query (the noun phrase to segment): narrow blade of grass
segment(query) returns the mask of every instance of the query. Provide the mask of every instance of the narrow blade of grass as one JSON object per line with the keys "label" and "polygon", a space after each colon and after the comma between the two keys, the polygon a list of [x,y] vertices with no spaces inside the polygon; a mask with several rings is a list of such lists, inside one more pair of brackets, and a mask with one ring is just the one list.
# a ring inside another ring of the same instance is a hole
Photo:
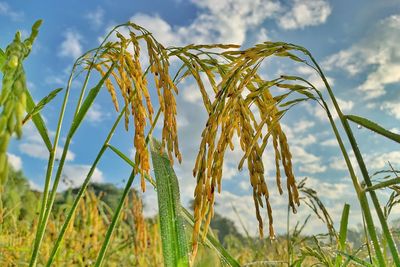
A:
{"label": "narrow blade of grass", "polygon": [[2,68],[5,62],[6,58],[4,51],[1,49],[0,50],[0,72],[2,72]]}
{"label": "narrow blade of grass", "polygon": [[158,201],[163,253],[165,266],[189,266],[189,252],[181,211],[179,187],[178,181],[167,155],[161,151],[161,146],[154,138],[151,142],[151,153],[156,180]]}
{"label": "narrow blade of grass", "polygon": [[81,107],[75,117],[70,129],[69,136],[72,136],[75,132],[79,126],[86,114],[89,109],[93,103],[99,92],[101,88],[110,75],[114,69],[116,63],[114,62],[107,72],[98,83],[97,85],[90,90]]}
{"label": "narrow blade of grass", "polygon": [[63,88],[58,88],[50,92],[50,94],[44,97],[35,107],[31,109],[25,117],[22,122],[23,124],[25,123],[35,115],[41,111],[44,107],[46,105],[50,102],[56,97],[59,92],[63,90]]}
{"label": "narrow blade of grass", "polygon": [[[44,142],[49,152],[52,150],[52,143],[51,143],[45,123],[39,112],[36,112],[38,113],[32,115],[32,120]],[[30,113],[36,106],[34,101],[29,91],[30,90],[25,90],[25,91],[27,98],[27,112]]]}
{"label": "narrow blade of grass", "polygon": [[345,118],[360,125],[368,129],[388,138],[398,143],[400,143],[400,135],[387,130],[376,123],[365,118],[353,115],[346,115]]}
{"label": "narrow blade of grass", "polygon": [[[349,215],[350,207],[350,205],[346,203],[344,206],[342,213],[340,227],[339,238],[338,249],[341,251],[345,251],[346,247],[347,232]],[[341,266],[342,260],[342,256],[339,254],[336,258],[335,262],[335,266]]]}
{"label": "narrow blade of grass", "polygon": [[363,266],[370,267],[374,266],[370,263],[353,255],[351,255],[347,253],[341,251],[337,251],[337,253],[342,255],[346,257],[348,259]]}
{"label": "narrow blade of grass", "polygon": [[400,177],[396,177],[396,178],[391,179],[374,185],[366,188],[365,191],[373,191],[379,189],[388,187],[393,185],[398,184],[400,183]]}

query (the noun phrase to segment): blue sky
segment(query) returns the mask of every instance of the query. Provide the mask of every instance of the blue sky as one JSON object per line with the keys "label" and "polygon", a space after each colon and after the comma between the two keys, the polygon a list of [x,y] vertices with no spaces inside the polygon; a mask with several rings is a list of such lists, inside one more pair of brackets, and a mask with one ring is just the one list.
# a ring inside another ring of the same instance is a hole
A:
{"label": "blue sky", "polygon": [[[73,60],[84,52],[98,45],[100,40],[112,26],[130,20],[150,30],[160,42],[166,45],[182,45],[192,43],[236,43],[247,47],[266,40],[291,42],[307,47],[321,64],[327,74],[344,112],[364,116],[376,121],[395,132],[400,132],[400,95],[399,91],[400,81],[400,4],[396,1],[350,1],[298,0],[276,1],[265,0],[145,1],[24,1],[0,1],[0,47],[4,48],[11,41],[17,29],[26,35],[35,20],[40,18],[44,20],[32,53],[25,66],[30,89],[35,99],[40,99],[53,89],[65,86]],[[319,192],[337,223],[344,203],[349,202],[352,206],[351,214],[353,225],[359,222],[360,214],[354,191],[329,125],[322,110],[313,103],[298,106],[282,121],[291,146],[297,181],[309,176],[308,184]],[[180,145],[184,160],[176,169],[181,183],[182,199],[185,204],[192,198],[195,182],[191,174],[200,139],[200,133],[205,124],[206,117],[197,88],[189,82],[181,85],[178,101]],[[88,120],[79,131],[71,146],[64,175],[75,185],[79,185],[98,151],[116,115],[108,95],[104,90],[90,112]],[[257,229],[248,176],[245,171],[238,172],[236,166],[241,155],[239,151],[227,155],[224,171],[223,192],[216,198],[218,203],[217,209],[233,220],[238,220],[230,205],[235,205],[251,233],[256,233]],[[28,123],[22,140],[13,140],[10,149],[10,160],[16,168],[22,168],[35,187],[42,187],[44,180],[47,154],[33,126]],[[371,172],[387,168],[388,160],[397,168],[400,163],[399,145],[382,139],[364,129],[353,128]],[[114,154],[107,152],[95,173],[94,181],[113,182],[121,187],[130,170]],[[286,205],[286,197],[278,195],[272,182],[274,170],[270,155],[266,154],[265,161],[272,199],[276,227],[278,231],[285,231]],[[318,85],[324,93],[322,84],[309,68],[274,61],[265,65],[262,70],[264,75],[271,77],[284,73],[301,75]],[[132,129],[127,133],[120,127],[112,143],[128,154],[132,154]],[[61,96],[42,112],[51,132],[55,130]],[[144,195],[148,205],[147,211],[150,215],[156,211],[154,194],[150,188]],[[311,212],[303,204],[292,220],[302,220]],[[79,81],[73,88],[68,115],[73,111],[79,88]],[[323,229],[323,225],[314,219],[307,229]],[[68,184],[62,184],[60,188],[66,188]],[[386,197],[386,192],[382,192],[382,199]]]}

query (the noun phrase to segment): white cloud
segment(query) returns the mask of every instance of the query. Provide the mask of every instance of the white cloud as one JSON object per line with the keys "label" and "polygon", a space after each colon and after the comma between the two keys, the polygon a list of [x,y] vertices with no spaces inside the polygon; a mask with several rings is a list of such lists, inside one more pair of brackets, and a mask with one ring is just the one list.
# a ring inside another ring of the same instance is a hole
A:
{"label": "white cloud", "polygon": [[239,182],[239,187],[245,191],[251,192],[249,191],[251,186],[251,185],[249,181],[243,181]]}
{"label": "white cloud", "polygon": [[303,147],[296,145],[290,147],[291,152],[293,156],[292,159],[293,164],[294,162],[294,166],[299,166],[299,170],[304,173],[309,173],[313,174],[316,173],[320,173],[326,171],[327,167],[322,165],[321,158],[313,154],[306,151]]}
{"label": "white cloud", "polygon": [[330,200],[337,200],[341,199],[345,196],[350,197],[352,197],[354,193],[350,179],[347,180],[347,182],[336,182],[332,183],[319,180],[321,179],[313,178],[307,178],[306,182],[306,186],[315,189],[317,189],[318,194],[320,197],[324,197]]}
{"label": "white cloud", "polygon": [[66,81],[66,79],[62,76],[53,75],[49,76],[45,78],[45,82],[46,84],[55,85],[65,85]]}
{"label": "white cloud", "polygon": [[177,125],[178,129],[182,127],[185,127],[190,125],[189,121],[187,119],[184,115],[184,114],[178,112],[177,117]]}
{"label": "white cloud", "polygon": [[400,26],[400,15],[392,15],[378,23],[367,36],[347,49],[340,51],[326,59],[323,65],[327,69],[341,68],[350,75],[355,75],[368,70],[367,78],[358,87],[359,92],[367,99],[375,98],[385,94],[385,87],[386,85],[400,82],[400,53],[398,49],[398,44],[400,41],[400,34],[398,30]]}
{"label": "white cloud", "polygon": [[327,169],[327,167],[320,164],[315,163],[311,163],[313,164],[301,165],[299,168],[300,171],[305,173],[309,173],[312,174],[325,172]]}
{"label": "white cloud", "polygon": [[336,98],[336,99],[341,110],[345,112],[351,111],[354,106],[354,102],[350,100],[347,101],[339,98]]}
{"label": "white cloud", "polygon": [[[320,106],[315,103],[305,103],[306,108],[308,112],[316,117],[321,121],[328,121],[328,117],[326,111]],[[336,97],[336,99],[340,108],[343,113],[347,113],[351,111],[352,110],[354,106],[354,102],[350,100],[344,100]],[[332,118],[335,120],[339,117],[332,103],[330,101],[328,104],[329,109],[331,112]]]}
{"label": "white cloud", "polygon": [[338,143],[336,139],[332,138],[333,139],[329,139],[321,142],[321,145],[324,146],[330,146],[334,147],[338,146]]}
{"label": "white cloud", "polygon": [[[389,161],[393,165],[396,170],[400,164],[400,151],[389,151],[385,152],[374,153],[363,155],[364,161],[370,173],[373,173],[385,169],[389,169]],[[338,157],[331,158],[330,168],[338,170],[347,170],[347,166],[342,156]],[[358,166],[357,161],[355,157],[353,152],[349,153],[350,160],[353,166],[353,167]]]}
{"label": "white cloud", "polygon": [[[49,156],[49,153],[39,133],[31,121],[30,121],[25,125],[24,125],[22,142],[18,144],[19,151],[24,154],[34,158],[43,159],[47,160]],[[76,155],[71,151],[67,151],[66,161],[73,161]],[[62,152],[62,147],[58,146],[57,149],[56,158],[61,158]],[[50,136],[54,135],[54,132],[48,131]]]}
{"label": "white cloud", "polygon": [[92,27],[96,28],[96,29],[102,26],[104,22],[104,16],[105,12],[104,11],[101,7],[97,7],[96,9],[91,12],[87,13],[86,17],[85,15],[86,20],[87,18],[92,26]]}
{"label": "white cloud", "polygon": [[333,159],[332,157],[329,167],[335,170],[346,170],[348,169],[345,161],[343,158],[344,157],[334,157]]}
{"label": "white cloud", "polygon": [[8,159],[8,163],[17,171],[22,169],[22,159],[18,156],[14,154],[10,153],[7,153]]}
{"label": "white cloud", "polygon": [[310,163],[315,163],[319,161],[320,159],[316,156],[312,154],[305,151],[305,149],[299,146],[292,146],[291,148],[291,152],[293,155],[293,159],[291,160],[295,163],[301,163],[305,164]]}
{"label": "white cloud", "polygon": [[[91,167],[90,165],[68,164],[67,163],[64,167],[61,182],[58,188],[60,191],[64,190],[69,187],[77,187],[81,185],[85,179]],[[104,177],[102,171],[101,171],[97,168],[96,168],[93,173],[91,180],[93,182],[104,182]]]}
{"label": "white cloud", "polygon": [[71,30],[67,30],[64,35],[64,39],[60,46],[59,50],[58,55],[62,57],[71,57],[74,59],[82,55],[82,44],[81,46],[82,37],[78,32]]}
{"label": "white cloud", "polygon": [[110,115],[109,113],[104,113],[102,109],[101,110],[101,106],[95,103],[91,107],[88,111],[87,114],[87,120],[92,123],[98,123],[104,121],[104,119],[108,118]]}
{"label": "white cloud", "polygon": [[328,2],[323,0],[294,0],[293,3],[292,9],[284,15],[279,19],[279,26],[285,29],[302,29],[308,26],[314,26],[319,25],[325,23],[328,17],[331,13],[331,8]]}
{"label": "white cloud", "polygon": [[400,151],[390,151],[392,152],[380,153],[376,153],[372,155],[368,155],[365,157],[366,165],[367,165],[369,169],[376,171],[377,171],[390,168],[389,167],[388,161],[389,162],[396,168],[394,169],[398,169],[398,166],[400,166]]}
{"label": "white cloud", "polygon": [[268,37],[268,32],[266,28],[262,28],[258,31],[257,36],[256,43],[262,43],[270,40],[269,35]]}
{"label": "white cloud", "polygon": [[157,15],[152,16],[146,14],[138,13],[129,19],[134,23],[144,27],[155,36],[156,39],[165,46],[176,45],[178,40],[179,43],[179,39],[177,40],[176,41],[175,36],[171,26],[165,21]]}
{"label": "white cloud", "polygon": [[158,39],[165,45],[178,45],[194,43],[217,43],[215,42],[242,44],[245,40],[247,30],[251,27],[260,25],[265,19],[274,17],[281,9],[280,3],[275,1],[270,1],[256,0],[252,1],[240,0],[222,0],[218,1],[212,0],[204,1],[193,1],[193,4],[200,8],[200,12],[190,25],[184,26],[174,27],[157,15],[137,14],[130,18],[132,22],[145,26]]}
{"label": "white cloud", "polygon": [[316,124],[312,121],[306,120],[300,120],[294,124],[293,128],[292,128],[295,133],[303,133],[313,127]]}
{"label": "white cloud", "polygon": [[[305,65],[301,66],[300,66],[296,69],[298,73],[305,76],[304,78],[313,85],[321,92],[325,90],[325,85],[323,81],[316,71],[313,69],[307,66],[303,66]],[[328,83],[331,87],[333,86],[335,81],[332,77],[326,76]]]}
{"label": "white cloud", "polygon": [[[314,122],[305,120],[299,120],[292,128],[282,123],[282,128],[286,135],[290,146],[290,151],[292,155],[292,161],[294,164],[294,166],[299,166],[299,170],[302,172],[311,174],[324,172],[327,168],[322,165],[321,158],[318,156],[306,151],[306,147],[317,143],[317,137],[310,133],[306,133],[310,128],[314,126]],[[271,165],[271,168],[275,168],[275,165]]]}
{"label": "white cloud", "polygon": [[380,109],[385,111],[389,114],[393,116],[397,119],[400,119],[400,104],[396,102],[384,102],[380,107]]}
{"label": "white cloud", "polygon": [[43,188],[33,181],[32,180],[28,180],[29,185],[31,189],[37,191],[42,192],[43,190]]}
{"label": "white cloud", "polygon": [[400,129],[398,128],[391,128],[390,131],[397,134],[400,134]]}
{"label": "white cloud", "polygon": [[[43,159],[47,160],[49,156],[49,153],[45,145],[40,143],[25,142],[20,144],[19,143],[19,148],[20,152],[34,158]],[[74,153],[68,150],[66,157],[66,161],[73,161],[75,157]],[[56,159],[60,159],[62,154],[62,147],[58,147],[57,150],[56,155]]]}
{"label": "white cloud", "polygon": [[300,146],[303,147],[315,144],[317,141],[316,137],[312,134],[307,134],[306,136],[298,137],[292,141],[292,143]]}
{"label": "white cloud", "polygon": [[203,102],[201,93],[197,85],[198,84],[193,83],[189,85],[181,88],[181,93],[183,97],[184,100],[190,103],[197,104],[201,106],[203,105]]}
{"label": "white cloud", "polygon": [[24,15],[24,13],[22,12],[16,11],[11,8],[8,3],[1,1],[0,4],[0,16],[6,16],[10,18],[11,20],[16,21],[20,21],[23,19]]}

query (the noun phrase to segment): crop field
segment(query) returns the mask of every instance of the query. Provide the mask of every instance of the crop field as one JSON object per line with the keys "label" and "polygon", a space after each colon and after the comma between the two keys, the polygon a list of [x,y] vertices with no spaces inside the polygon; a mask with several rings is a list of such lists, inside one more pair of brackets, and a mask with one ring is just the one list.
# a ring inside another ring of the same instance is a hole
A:
{"label": "crop field", "polygon": [[[349,113],[342,94],[340,99],[325,69],[307,47],[290,42],[263,40],[247,46],[222,42],[218,43],[165,44],[144,25],[130,21],[109,28],[97,45],[80,54],[69,68],[67,82],[58,89],[30,88],[28,62],[32,54],[43,51],[42,33],[46,31],[46,21],[38,20],[33,23],[29,32],[13,30],[15,34],[0,51],[1,88],[0,95],[0,266],[334,266],[399,266],[400,223],[392,214],[398,215],[400,199],[400,180],[398,166],[388,160],[386,167],[372,173],[367,151],[359,145],[357,129],[362,129],[398,149],[400,141],[398,132],[385,126],[384,122]],[[300,106],[319,108],[336,150],[344,164],[342,170],[351,187],[346,193],[354,196],[357,206],[337,198],[335,204],[341,208],[339,216],[333,215],[325,203],[322,187],[303,176],[296,175],[298,159],[292,148],[294,126],[284,120]],[[193,177],[181,177],[180,165],[185,159],[179,115],[183,112],[178,98],[189,80],[198,94],[197,103],[207,115],[199,135],[188,136],[197,147],[191,165]],[[234,202],[230,204],[236,219],[226,217],[224,211],[218,209],[219,197],[226,189],[226,169],[232,162],[231,153],[235,153],[234,169],[239,171],[254,209],[251,219],[246,217]],[[41,171],[41,187],[35,186],[21,168],[14,167],[12,149],[33,132],[40,151],[44,151],[45,169]],[[124,179],[121,184],[100,182],[98,167],[104,162],[123,165]],[[297,74],[289,70],[282,71],[275,77],[264,73],[265,63],[271,61],[279,65],[281,61],[308,69],[314,76]],[[104,103],[110,125],[96,132],[88,128],[99,104]],[[83,179],[78,183],[66,175],[70,167],[71,157],[82,158],[86,162]],[[147,215],[148,204],[143,199],[150,192],[154,194],[155,214]],[[181,179],[189,179],[192,198],[188,206],[182,200],[182,192],[189,190]],[[321,223],[324,231],[305,231],[312,218]],[[97,145],[90,147],[80,138],[83,132],[91,135]],[[349,213],[358,209],[359,228],[354,229]],[[71,155],[71,147],[94,151],[89,155]],[[303,220],[296,219],[295,214],[306,210],[310,215]],[[257,229],[249,229],[243,219],[254,221]],[[277,199],[285,204],[283,212],[276,207]],[[121,135],[130,137],[129,145],[121,141]],[[265,157],[271,159],[272,164],[266,164]],[[38,41],[42,48],[35,50]],[[99,102],[105,95],[107,102]]]}

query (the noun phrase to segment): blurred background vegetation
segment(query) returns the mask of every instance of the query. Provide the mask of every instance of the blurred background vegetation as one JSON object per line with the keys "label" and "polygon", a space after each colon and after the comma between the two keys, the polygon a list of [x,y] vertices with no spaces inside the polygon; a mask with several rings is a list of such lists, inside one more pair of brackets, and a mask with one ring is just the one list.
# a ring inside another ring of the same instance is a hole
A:
{"label": "blurred background vegetation", "polygon": [[[329,234],[323,234],[308,236],[302,233],[302,229],[307,222],[299,222],[295,229],[290,229],[289,244],[287,234],[278,235],[275,241],[247,235],[247,229],[238,229],[233,221],[217,213],[211,223],[213,233],[233,257],[237,259],[240,264],[253,263],[248,266],[284,266],[290,254],[293,264],[302,259],[302,264],[310,264],[318,262],[327,266],[319,257],[333,258],[336,244],[329,241]],[[97,255],[114,210],[123,190],[112,184],[91,183],[74,219],[74,223],[68,231],[59,254],[56,259],[55,266],[92,266]],[[16,171],[10,166],[9,177],[4,187],[4,192],[1,196],[2,204],[2,216],[0,240],[0,266],[25,266],[29,260],[32,242],[38,218],[41,192],[32,189],[22,171]],[[159,224],[157,217],[143,217],[143,205],[139,194],[132,188],[124,207],[121,220],[106,257],[107,266],[158,266],[162,264],[161,239],[158,228]],[[40,264],[44,264],[65,218],[65,211],[69,209],[79,188],[71,188],[65,191],[58,193],[49,225],[41,251]],[[348,249],[361,258],[367,257],[368,253],[363,229],[361,225],[356,229],[348,229],[347,237]],[[199,254],[196,260],[195,266],[224,266],[214,251],[200,244]],[[398,243],[400,231],[400,222],[398,218],[393,224],[395,237]],[[192,229],[187,229],[189,236]]]}

